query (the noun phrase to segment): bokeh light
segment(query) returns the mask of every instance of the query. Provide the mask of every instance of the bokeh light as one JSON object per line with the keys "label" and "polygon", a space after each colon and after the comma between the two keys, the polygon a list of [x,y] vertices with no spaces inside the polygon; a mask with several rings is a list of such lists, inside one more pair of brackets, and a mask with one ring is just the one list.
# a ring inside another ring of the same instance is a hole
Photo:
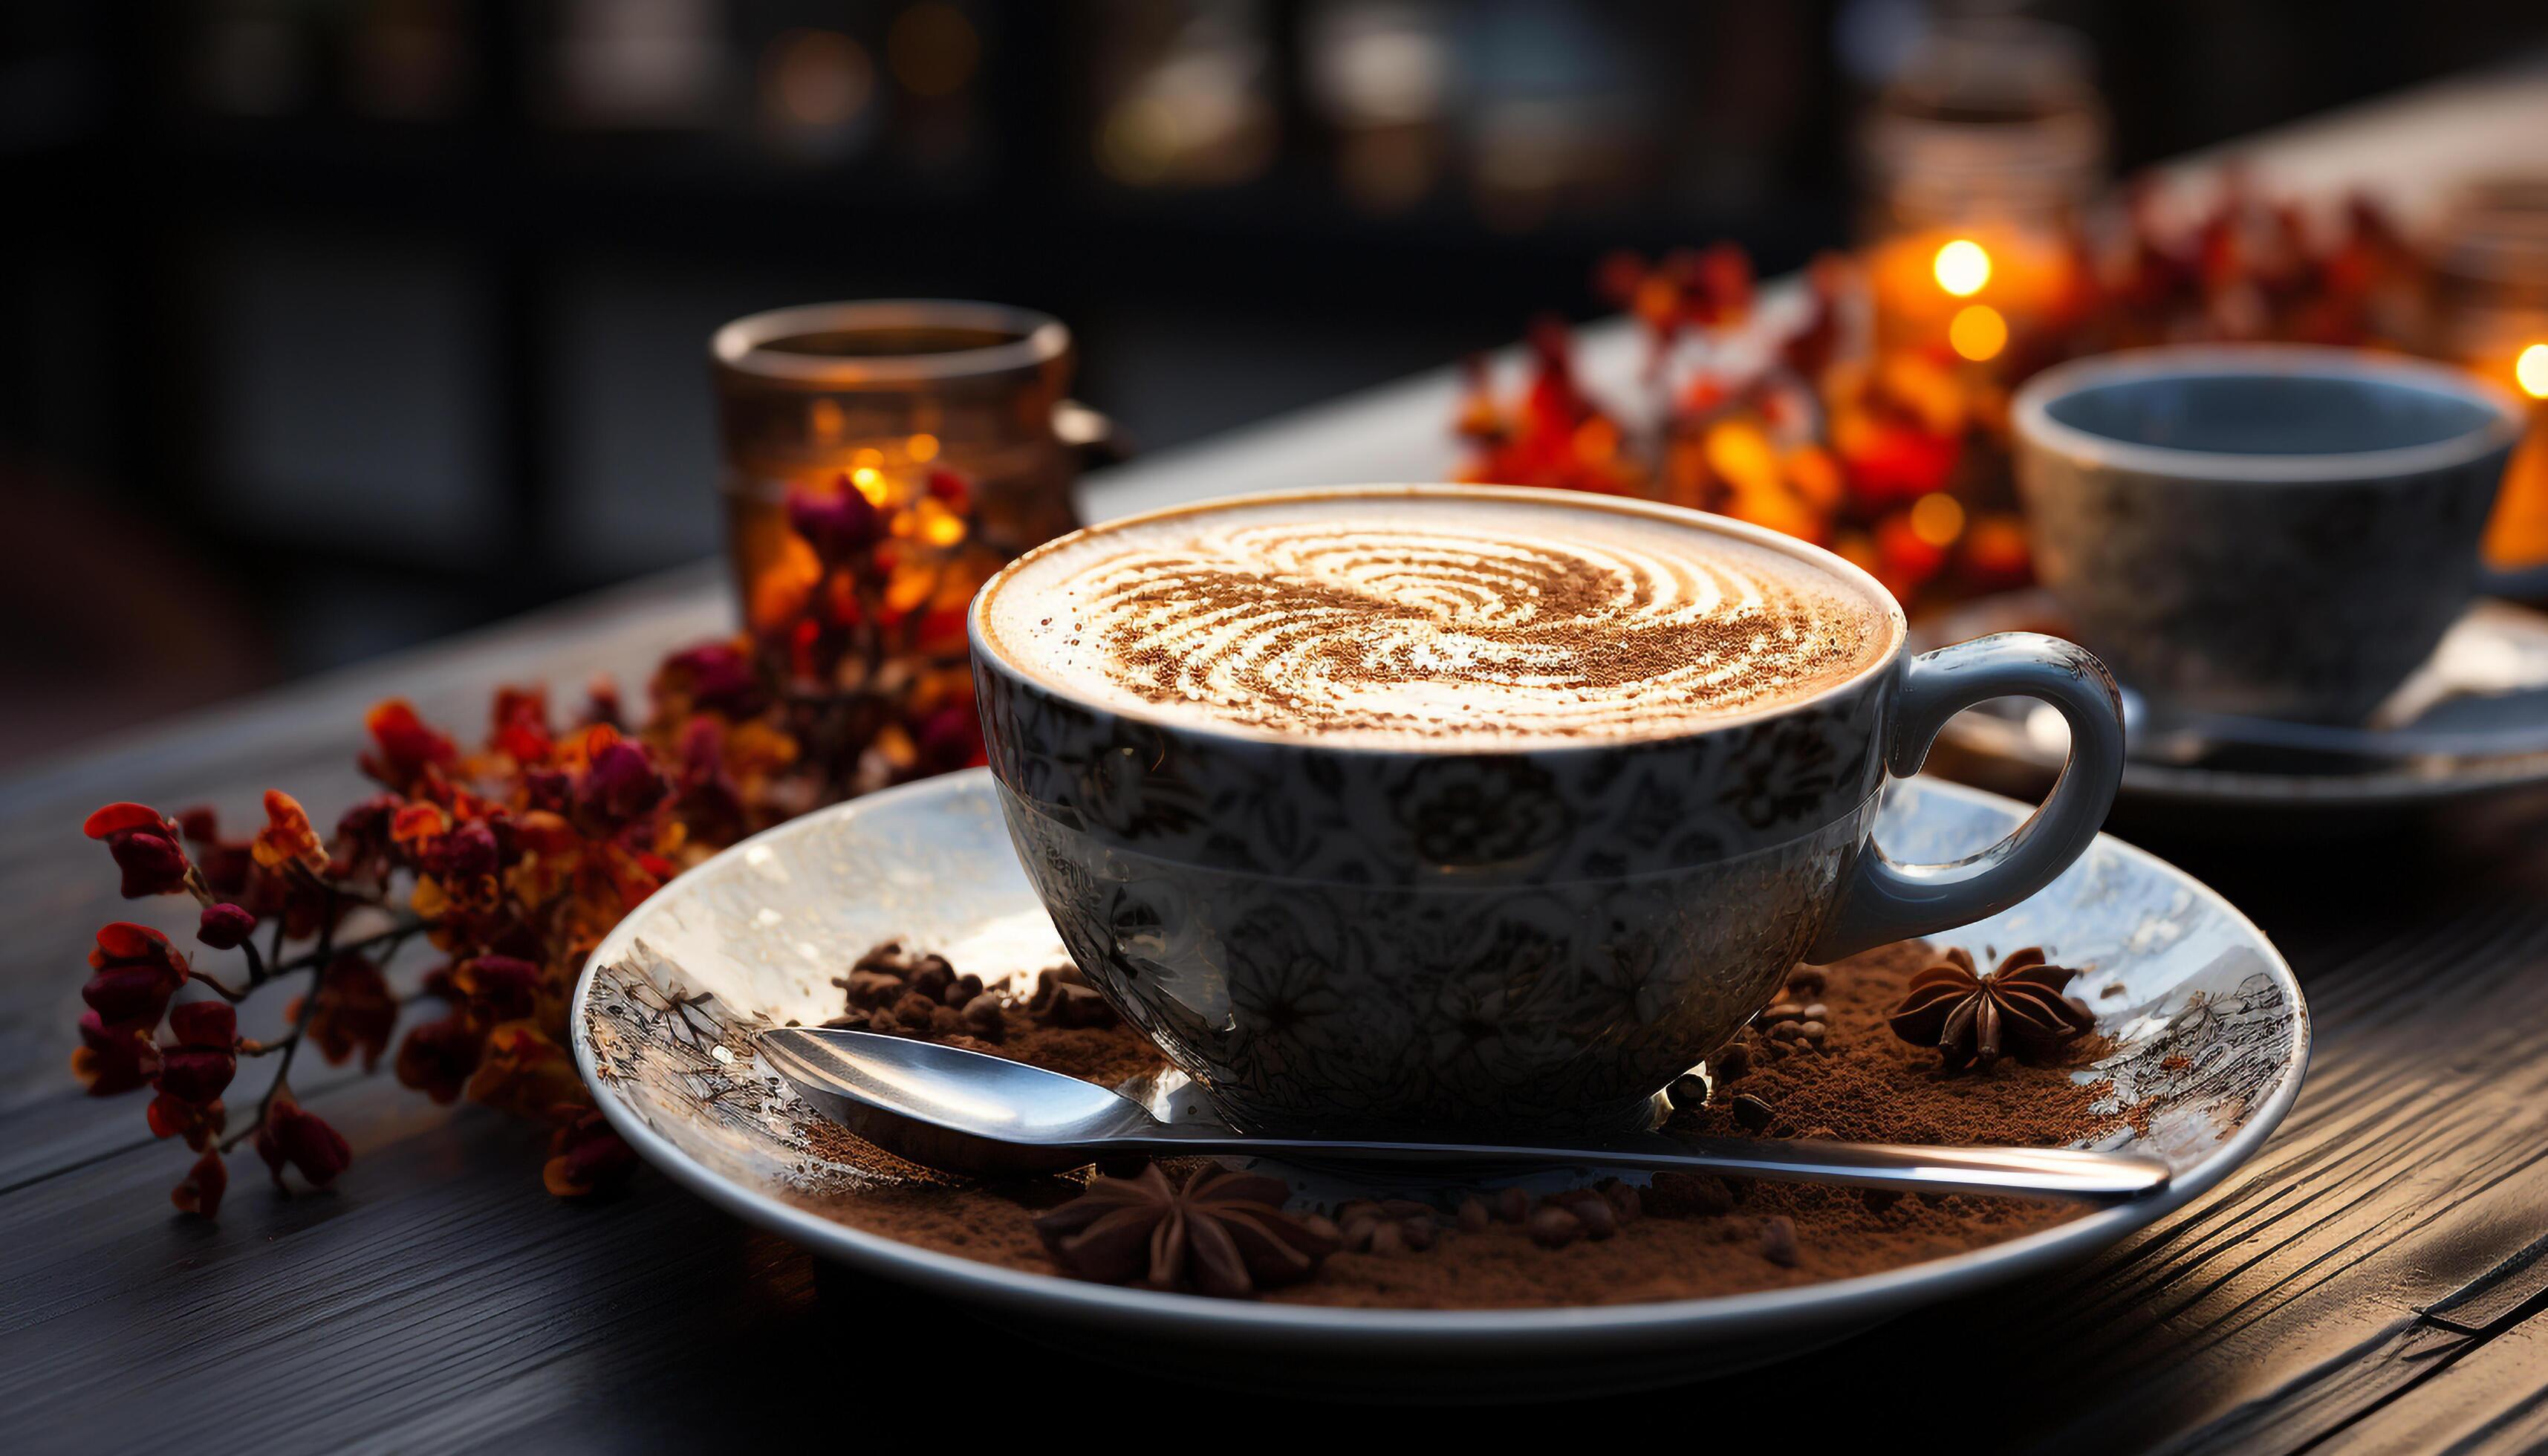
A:
{"label": "bokeh light", "polygon": [[774,117],[787,127],[819,130],[843,127],[866,108],[873,90],[873,67],[864,48],[853,38],[835,31],[809,29],[786,32],[773,40],[765,58],[764,105]]}
{"label": "bokeh light", "polygon": [[1912,533],[1925,544],[1943,549],[1953,544],[1962,532],[1966,517],[1964,507],[1956,498],[1942,491],[1922,496],[1910,508],[1909,519]]}
{"label": "bokeh light", "polygon": [[901,12],[890,25],[885,45],[887,63],[897,83],[916,96],[933,97],[952,94],[971,79],[979,57],[979,38],[970,20],[955,6],[940,0],[926,0]]}
{"label": "bokeh light", "polygon": [[1969,297],[1985,286],[1991,277],[1992,265],[1988,252],[1979,244],[1969,239],[1956,239],[1942,246],[1934,259],[1933,274],[1941,288],[1955,297]]}
{"label": "bokeh light", "polygon": [[1956,352],[1964,359],[1975,362],[1987,361],[2000,354],[2008,342],[2009,330],[2005,319],[1997,310],[1987,305],[1970,305],[1958,311],[1949,324],[1949,342]]}
{"label": "bokeh light", "polygon": [[2524,392],[2535,399],[2548,399],[2548,341],[2528,345],[2518,356],[2515,365],[2515,381]]}

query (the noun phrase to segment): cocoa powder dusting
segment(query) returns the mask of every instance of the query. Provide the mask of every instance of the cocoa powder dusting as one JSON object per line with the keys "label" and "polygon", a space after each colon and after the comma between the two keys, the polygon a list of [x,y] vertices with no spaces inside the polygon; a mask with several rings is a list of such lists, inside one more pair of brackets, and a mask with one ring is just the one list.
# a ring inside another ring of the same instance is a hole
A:
{"label": "cocoa powder dusting", "polygon": [[[1473,1309],[1613,1304],[1718,1296],[1869,1274],[1995,1243],[2078,1217],[2075,1207],[1969,1196],[1888,1196],[1848,1189],[1664,1173],[1649,1186],[1521,1196],[1516,1188],[1436,1195],[1422,1239],[1388,1232],[1328,1257],[1317,1278],[1263,1296],[1284,1303],[1369,1308]],[[1911,975],[1935,958],[1924,945],[1907,943],[1853,956],[1787,994],[1825,1007],[1820,1047],[1753,1033],[1723,1062],[1749,1065],[1720,1083],[1706,1108],[1675,1113],[1673,1130],[1729,1138],[1793,1137],[1942,1144],[2060,1145],[2114,1132],[2132,1115],[2094,1111],[2113,1086],[2077,1074],[2110,1048],[2098,1038],[2070,1044],[2054,1061],[1941,1074],[1939,1052],[1899,1043],[1884,1022]],[[1079,1194],[1080,1182],[1061,1177],[995,1185],[964,1184],[915,1169],[815,1119],[806,1129],[814,1156],[874,1175],[876,1181],[799,1197],[840,1221],[907,1243],[1008,1267],[1054,1273],[1030,1219]],[[998,1044],[953,1035],[942,1040],[1112,1084],[1165,1067],[1156,1050],[1133,1028],[1044,1026],[1020,1003],[1003,1003],[1004,1037]],[[1767,1124],[1756,1132],[1733,1107],[1739,1093],[1753,1119]]]}

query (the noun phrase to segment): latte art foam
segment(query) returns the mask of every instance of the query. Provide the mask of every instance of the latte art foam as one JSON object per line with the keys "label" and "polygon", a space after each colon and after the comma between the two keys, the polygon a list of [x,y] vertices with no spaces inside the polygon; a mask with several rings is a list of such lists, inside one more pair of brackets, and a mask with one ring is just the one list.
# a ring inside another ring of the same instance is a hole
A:
{"label": "latte art foam", "polygon": [[1375,495],[1271,500],[1185,512],[1080,534],[1028,557],[987,588],[980,617],[985,638],[1008,664],[1072,695],[1180,720],[1319,737],[1573,739],[1653,736],[1804,697],[1869,667],[1890,641],[1886,612],[1829,572],[1765,546],[1650,515],[1502,498]]}

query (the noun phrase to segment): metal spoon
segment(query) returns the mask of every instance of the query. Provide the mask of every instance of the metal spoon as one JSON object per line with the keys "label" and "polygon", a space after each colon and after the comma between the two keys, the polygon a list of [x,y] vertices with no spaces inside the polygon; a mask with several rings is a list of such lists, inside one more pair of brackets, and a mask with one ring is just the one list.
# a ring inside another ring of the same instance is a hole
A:
{"label": "metal spoon", "polygon": [[996,1056],[912,1040],[842,1030],[789,1028],[759,1034],[759,1055],[819,1110],[874,1144],[925,1166],[970,1175],[1048,1174],[1116,1155],[1282,1155],[1304,1160],[1412,1165],[1566,1165],[1682,1170],[1901,1190],[2117,1202],[2154,1194],[2169,1182],[2169,1167],[2150,1157],[2070,1149],[1889,1146],[1827,1141],[1681,1138],[1651,1133],[1575,1147],[1254,1137],[1213,1124],[1161,1122],[1139,1104],[1093,1083]]}

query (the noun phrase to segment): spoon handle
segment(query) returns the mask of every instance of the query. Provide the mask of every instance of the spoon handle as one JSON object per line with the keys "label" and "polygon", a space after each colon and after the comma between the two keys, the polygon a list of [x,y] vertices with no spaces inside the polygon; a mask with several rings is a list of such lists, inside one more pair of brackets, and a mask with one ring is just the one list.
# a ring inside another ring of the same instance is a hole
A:
{"label": "spoon handle", "polygon": [[1306,1160],[1410,1163],[1528,1163],[1685,1171],[1916,1192],[1980,1194],[2110,1203],[2153,1195],[2168,1186],[2170,1169],[2154,1157],[2069,1148],[1947,1147],[1850,1143],[1820,1139],[1765,1140],[1672,1137],[1660,1134],[1594,1148],[1571,1149],[1449,1143],[1358,1141],[1240,1137],[1216,1131],[1195,1137],[1162,1136],[1123,1139],[1150,1152],[1292,1156]]}

